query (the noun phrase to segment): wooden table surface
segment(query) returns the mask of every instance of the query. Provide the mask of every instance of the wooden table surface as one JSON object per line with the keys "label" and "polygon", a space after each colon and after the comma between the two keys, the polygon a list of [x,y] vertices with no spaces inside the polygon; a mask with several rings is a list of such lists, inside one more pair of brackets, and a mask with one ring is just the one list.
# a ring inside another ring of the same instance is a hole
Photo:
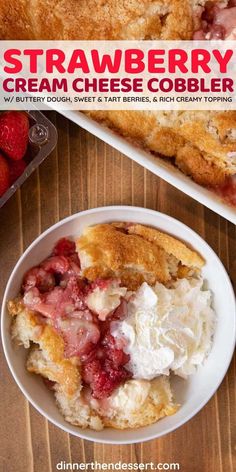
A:
{"label": "wooden table surface", "polygon": [[[203,237],[218,254],[233,280],[235,276],[236,249],[234,225],[207,209],[107,145],[54,112],[50,112],[49,116],[58,128],[59,136],[58,146],[55,150],[34,173],[0,211],[1,271],[0,289],[2,295],[9,275],[18,258],[28,245],[43,231],[62,218],[82,210],[103,205],[121,204],[141,206],[164,212],[184,222]],[[4,357],[1,352],[0,376],[0,409],[1,413],[0,440],[0,470],[5,472],[49,472],[56,471],[56,464],[63,460],[67,462],[90,462],[94,461],[115,463],[120,460],[124,462],[179,462],[181,472],[233,472],[236,468],[236,445],[235,358],[222,384],[213,398],[193,419],[176,431],[160,439],[141,444],[121,446],[107,446],[81,440],[65,433],[45,420],[25,399],[11,376]]]}

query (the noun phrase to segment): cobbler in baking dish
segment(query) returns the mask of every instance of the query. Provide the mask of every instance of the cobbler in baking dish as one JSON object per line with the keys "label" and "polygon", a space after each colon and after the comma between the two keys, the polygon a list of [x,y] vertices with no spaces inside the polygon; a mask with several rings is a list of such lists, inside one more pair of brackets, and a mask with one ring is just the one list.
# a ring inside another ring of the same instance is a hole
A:
{"label": "cobbler in baking dish", "polygon": [[7,40],[94,40],[149,40],[162,39],[167,40],[192,39],[196,31],[199,38],[210,39],[214,38],[231,39],[236,22],[235,0],[119,0],[108,0],[104,1],[100,0],[6,0],[0,4],[0,38]]}
{"label": "cobbler in baking dish", "polygon": [[211,307],[212,297],[210,291],[205,289],[201,272],[204,262],[200,255],[175,238],[155,229],[138,224],[117,222],[112,224],[102,224],[87,228],[76,242],[65,238],[57,242],[50,256],[28,271],[23,278],[20,295],[15,299],[8,302],[8,310],[12,317],[11,334],[15,343],[23,345],[28,351],[26,369],[33,374],[39,374],[55,395],[56,402],[66,421],[83,428],[88,427],[99,431],[107,426],[122,429],[136,428],[154,423],[163,417],[174,414],[180,406],[175,402],[171,387],[171,375],[177,375],[185,378],[194,373],[198,366],[202,364],[210,351],[214,329],[215,315]]}

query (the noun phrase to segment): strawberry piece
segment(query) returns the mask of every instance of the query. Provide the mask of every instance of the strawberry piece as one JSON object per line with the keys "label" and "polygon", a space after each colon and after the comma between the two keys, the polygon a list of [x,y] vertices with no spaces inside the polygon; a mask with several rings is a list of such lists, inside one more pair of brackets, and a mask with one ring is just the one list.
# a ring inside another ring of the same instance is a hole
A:
{"label": "strawberry piece", "polygon": [[47,272],[62,274],[66,273],[69,269],[69,262],[67,258],[63,256],[52,256],[47,259],[41,264],[41,267]]}
{"label": "strawberry piece", "polygon": [[108,331],[102,340],[87,356],[81,356],[82,368],[82,378],[85,383],[91,387],[93,398],[101,399],[111,395],[114,390],[123,382],[131,378],[132,375],[125,367],[129,360],[129,356],[120,349],[117,348],[115,339]]}
{"label": "strawberry piece", "polygon": [[85,365],[82,369],[82,376],[85,383],[91,387],[93,393],[93,397],[99,399],[105,398],[110,395],[116,386],[116,382],[110,379],[108,374],[104,371],[101,364],[99,360],[95,360]]}
{"label": "strawberry piece", "polygon": [[101,370],[98,374],[95,374],[94,379],[91,385],[91,387],[93,391],[93,397],[98,399],[102,399],[107,397],[111,395],[114,389],[118,386],[118,381],[117,383],[110,379],[108,375],[105,371]]}
{"label": "strawberry piece", "polygon": [[125,353],[122,349],[110,349],[112,350],[107,350],[107,356],[109,360],[113,365],[115,369],[118,369],[123,366],[129,362],[129,355]]}
{"label": "strawberry piece", "polygon": [[8,164],[5,158],[0,154],[0,197],[2,196],[9,187],[10,185],[10,173]]}
{"label": "strawberry piece", "polygon": [[55,280],[53,274],[49,273],[46,272],[43,268],[37,267],[33,267],[25,274],[22,287],[24,292],[28,291],[29,290],[34,287],[38,288],[41,294],[42,293],[49,291],[53,289],[55,285]]}
{"label": "strawberry piece", "polygon": [[53,250],[52,255],[55,256],[65,256],[67,257],[73,255],[76,251],[76,247],[75,242],[70,240],[66,238],[61,238],[56,244]]}
{"label": "strawberry piece", "polygon": [[94,398],[100,399],[105,398],[111,395],[114,390],[123,382],[131,378],[132,377],[131,373],[127,371],[124,367],[115,368],[112,361],[108,359],[103,360],[95,359],[83,365],[82,366],[82,377],[84,382],[89,385],[92,390],[92,394]]}
{"label": "strawberry piece", "polygon": [[4,113],[0,114],[0,149],[10,158],[14,160],[19,160],[23,158],[26,152],[28,143],[29,124],[29,120],[27,116],[24,112],[9,111]]}
{"label": "strawberry piece", "polygon": [[80,276],[80,262],[76,248],[75,242],[70,240],[66,238],[61,238],[56,244],[52,252],[52,256],[63,256],[67,257],[70,262],[70,271],[72,274],[72,272],[76,275]]}
{"label": "strawberry piece", "polygon": [[58,321],[58,328],[62,335],[65,343],[65,357],[69,358],[75,356],[80,356],[89,353],[99,341],[100,335],[99,327],[94,323],[82,318],[82,316],[80,320],[79,318],[68,317],[62,320],[60,318]]}
{"label": "strawberry piece", "polygon": [[101,372],[101,364],[99,360],[98,359],[94,359],[89,362],[88,362],[83,366],[82,367],[82,374],[84,382],[89,385],[93,382],[94,378]]}
{"label": "strawberry piece", "polygon": [[131,374],[126,369],[122,367],[116,368],[111,360],[107,359],[106,359],[104,363],[104,369],[113,384],[113,390],[122,382],[131,378]]}
{"label": "strawberry piece", "polygon": [[24,171],[26,168],[27,167],[25,162],[23,161],[25,160],[18,160],[20,161],[15,161],[11,162],[9,166],[10,170],[10,183],[13,184]]}

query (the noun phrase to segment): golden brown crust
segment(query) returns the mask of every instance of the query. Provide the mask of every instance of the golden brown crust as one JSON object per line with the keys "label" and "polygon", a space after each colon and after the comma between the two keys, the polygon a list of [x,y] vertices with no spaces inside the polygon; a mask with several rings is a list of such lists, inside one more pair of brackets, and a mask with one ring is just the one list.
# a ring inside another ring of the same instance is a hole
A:
{"label": "golden brown crust", "polygon": [[29,347],[31,341],[39,346],[38,352],[43,353],[43,362],[32,362],[32,358],[30,357],[26,368],[31,372],[37,373],[58,383],[67,395],[73,395],[80,387],[80,375],[79,371],[78,360],[74,358],[66,359],[64,356],[64,342],[61,336],[57,333],[53,327],[42,323],[37,315],[32,311],[25,308],[19,300],[8,302],[8,308],[9,314],[15,318],[11,327],[12,337],[20,344],[24,344],[25,347]]}
{"label": "golden brown crust", "polygon": [[80,383],[78,382],[79,376],[78,370],[69,359],[63,359],[55,361],[52,360],[46,351],[40,350],[35,347],[30,350],[29,356],[27,360],[27,370],[32,373],[39,374],[45,378],[57,383],[65,393],[66,395],[71,396],[80,388]]}
{"label": "golden brown crust", "polygon": [[9,300],[7,303],[7,305],[8,313],[13,317],[17,315],[22,311],[24,306],[22,300],[23,299],[19,296],[13,300]]}
{"label": "golden brown crust", "polygon": [[225,180],[226,176],[235,173],[236,167],[235,160],[232,159],[231,154],[236,152],[236,112],[188,111],[168,111],[164,112],[136,111],[91,111],[86,113],[92,118],[115,130],[120,134],[147,150],[168,158],[172,158],[174,163],[185,173],[190,176],[198,183],[205,185],[217,185]]}
{"label": "golden brown crust", "polygon": [[[230,130],[235,129],[236,133],[236,112],[204,112],[204,114],[201,112],[194,116],[193,112],[189,113],[190,120],[184,120],[180,125],[180,133],[186,142],[190,142],[201,152],[213,157],[212,159],[216,165],[223,167],[224,162],[228,153],[235,151],[236,145],[236,135],[233,140],[228,139],[227,132],[230,133]],[[175,130],[178,131],[178,122]],[[186,119],[188,116],[188,112],[186,112]]]}
{"label": "golden brown crust", "polygon": [[[112,427],[116,429],[139,428],[155,423],[163,417],[173,415],[179,409],[179,405],[175,404],[173,400],[168,378],[164,376],[160,376],[149,382],[150,386],[149,392],[145,400],[138,402],[135,408],[131,412],[127,407],[120,408],[113,417],[105,416],[102,417],[103,422],[106,427]],[[127,388],[121,386],[120,389]],[[130,393],[132,399],[132,390]],[[127,383],[132,383],[132,380]]]}
{"label": "golden brown crust", "polygon": [[128,226],[127,230],[129,234],[136,234],[149,241],[164,249],[167,254],[175,256],[182,264],[188,267],[194,267],[201,268],[205,262],[203,258],[195,251],[191,249],[184,243],[178,239],[171,236],[156,229],[145,226],[138,224],[130,225]]}
{"label": "golden brown crust", "polygon": [[195,182],[201,185],[206,186],[213,186],[223,184],[225,180],[225,170],[215,164],[210,158],[206,159],[197,149],[187,143],[185,146],[178,150],[176,157],[176,165],[181,171],[187,175],[192,177]]}
{"label": "golden brown crust", "polygon": [[[152,284],[157,280],[163,283],[167,282],[170,277],[166,256],[163,250],[136,235],[128,235],[121,232],[111,225],[107,224],[100,224],[86,229],[82,236],[77,240],[77,248],[82,261],[83,275],[92,280],[98,277],[110,276],[111,275],[122,279],[126,278],[130,289],[133,279],[142,277]],[[84,253],[89,262],[84,263]]]}
{"label": "golden brown crust", "polygon": [[81,261],[83,275],[90,280],[94,280],[98,278],[117,278],[121,280],[121,284],[131,290],[135,290],[145,281],[150,285],[154,285],[158,281],[165,284],[172,278],[176,277],[178,273],[178,266],[187,266],[188,268],[199,269],[204,265],[204,261],[199,254],[174,237],[161,232],[153,228],[137,224],[133,224],[121,222],[117,222],[109,224],[102,224],[87,228],[77,242],[77,248]]}
{"label": "golden brown crust", "polygon": [[[131,380],[120,386],[113,392],[112,396],[100,402],[83,393],[75,394],[73,397],[69,398],[59,391],[56,395],[58,405],[62,413],[66,420],[73,424],[84,428],[89,427],[100,430],[104,427],[111,427],[117,429],[137,428],[149,425],[156,422],[163,417],[171,415],[177,411],[179,407],[173,400],[168,377],[160,376],[152,381],[140,380]],[[139,384],[139,392],[135,391],[137,384]]]}
{"label": "golden brown crust", "polygon": [[130,290],[134,291],[138,289],[143,282],[147,282],[149,285],[153,285],[157,280],[153,273],[145,272],[140,272],[134,269],[129,268],[117,270],[114,272],[100,265],[95,265],[83,270],[83,274],[88,280],[93,281],[99,278],[103,278],[105,279],[112,278],[116,278],[120,280],[121,286],[127,287],[129,291]]}
{"label": "golden brown crust", "polygon": [[101,0],[6,0],[0,4],[0,39],[34,39],[53,40],[57,39],[72,40],[97,40],[108,39],[112,40],[137,39],[191,39],[193,32],[193,17],[191,4],[190,0],[109,0],[105,1]]}

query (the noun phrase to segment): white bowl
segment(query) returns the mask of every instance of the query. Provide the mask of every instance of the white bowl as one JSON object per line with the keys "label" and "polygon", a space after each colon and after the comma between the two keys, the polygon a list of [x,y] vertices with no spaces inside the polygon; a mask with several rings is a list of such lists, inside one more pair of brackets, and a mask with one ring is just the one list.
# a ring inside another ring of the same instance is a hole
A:
{"label": "white bowl", "polygon": [[[233,290],[228,276],[220,260],[204,240],[189,228],[178,221],[166,215],[154,211],[141,208],[125,206],[114,206],[94,209],[82,212],[65,219],[51,227],[34,241],[20,258],[11,275],[5,291],[2,308],[2,338],[5,355],[12,374],[23,393],[36,409],[50,421],[67,432],[85,439],[103,443],[121,444],[141,442],[159,437],[176,429],[195,415],[209,400],[220,384],[228,368],[234,350],[236,334],[235,317],[235,300]],[[52,394],[38,377],[27,372],[25,366],[27,350],[13,346],[9,335],[10,321],[6,306],[7,300],[14,298],[18,294],[24,273],[31,267],[44,259],[50,252],[55,242],[63,236],[77,236],[89,225],[116,220],[131,221],[151,225],[176,236],[196,248],[206,261],[202,273],[214,295],[214,307],[218,317],[212,350],[204,365],[186,381],[175,377],[171,380],[176,399],[182,406],[175,415],[163,419],[153,425],[135,430],[120,431],[113,429],[106,429],[100,432],[85,430],[71,425],[65,421],[57,408]]]}

